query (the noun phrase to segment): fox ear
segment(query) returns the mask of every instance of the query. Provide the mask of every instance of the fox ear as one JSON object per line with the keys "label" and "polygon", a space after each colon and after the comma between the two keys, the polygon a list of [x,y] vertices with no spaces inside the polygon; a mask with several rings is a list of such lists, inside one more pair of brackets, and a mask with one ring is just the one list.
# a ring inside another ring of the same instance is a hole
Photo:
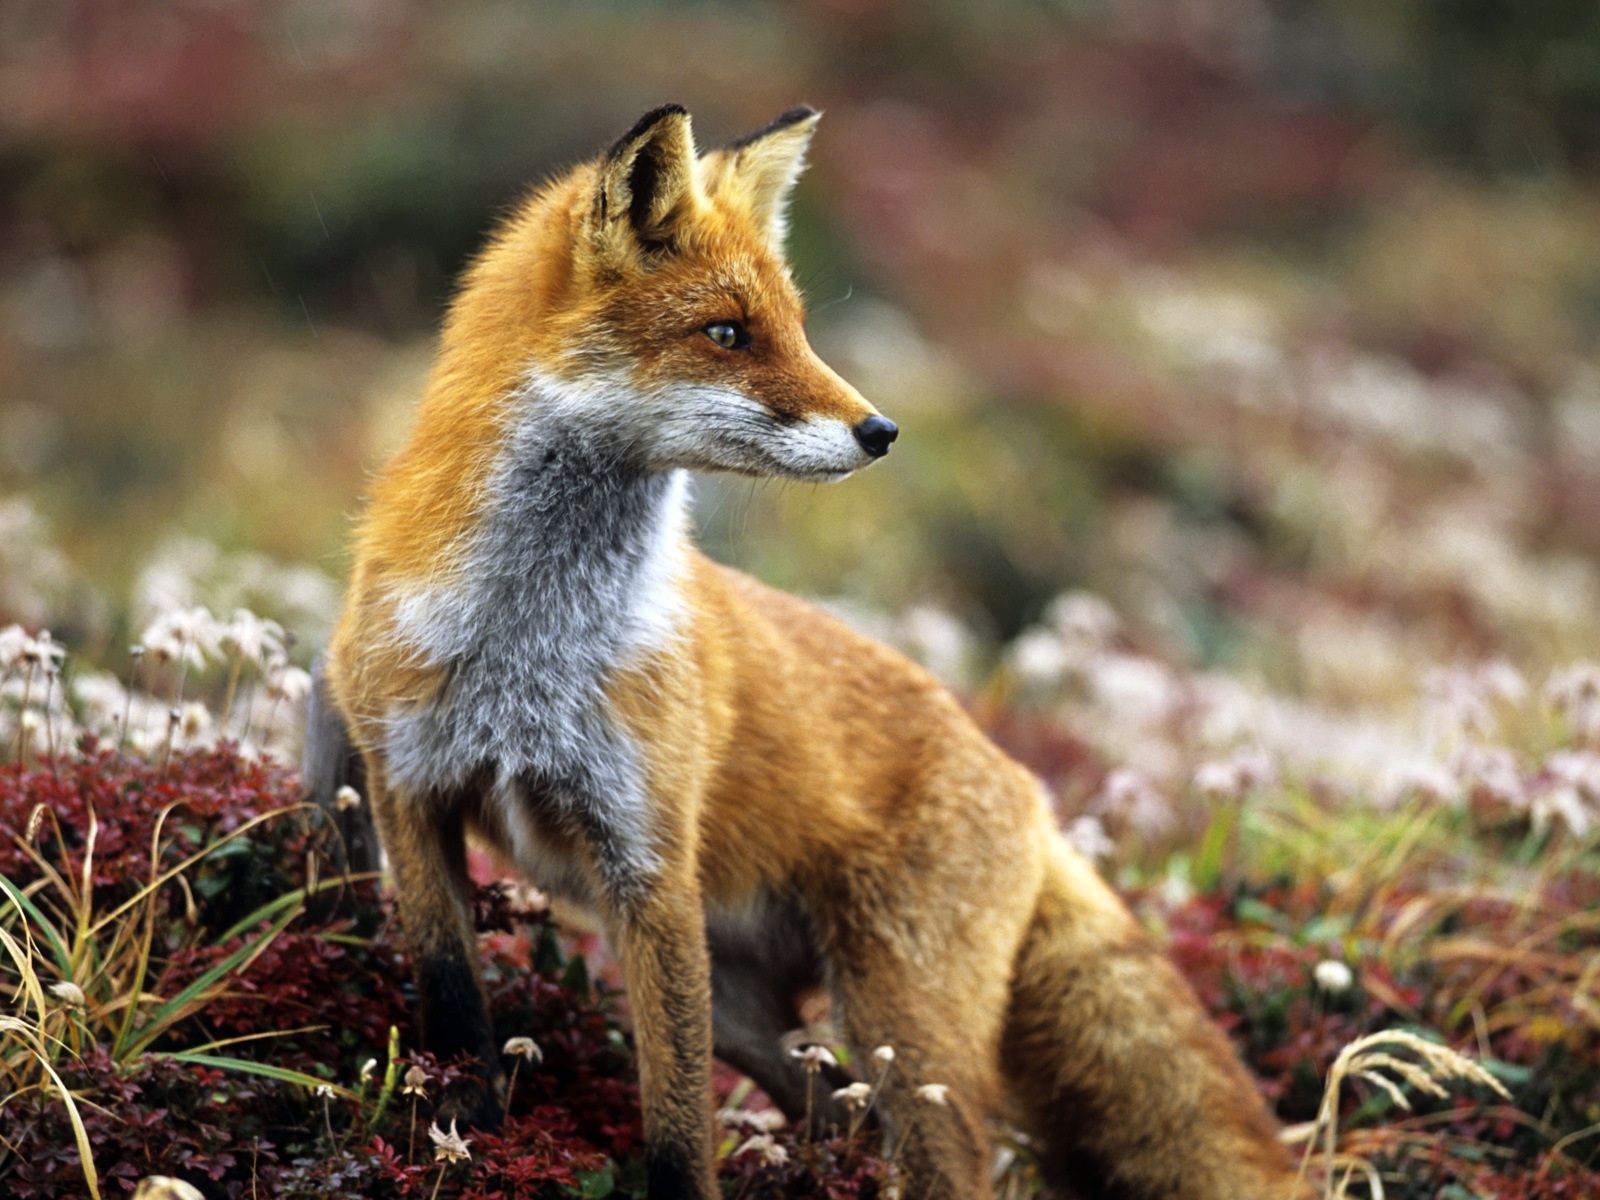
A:
{"label": "fox ear", "polygon": [[607,152],[600,165],[600,180],[595,188],[594,231],[602,245],[625,254],[632,248],[669,251],[676,227],[699,200],[699,185],[694,176],[694,135],[690,128],[690,115],[682,104],[666,104],[643,115]]}
{"label": "fox ear", "polygon": [[676,226],[699,200],[690,116],[682,106],[671,103],[646,113],[608,152],[600,166],[595,208],[596,231],[603,244],[625,253],[630,243],[647,250],[670,249]]}
{"label": "fox ear", "polygon": [[705,167],[709,187],[721,194],[740,198],[773,247],[781,249],[787,230],[787,203],[790,192],[805,167],[805,156],[822,114],[811,107],[803,106],[789,110],[765,127],[735,141],[708,157]]}

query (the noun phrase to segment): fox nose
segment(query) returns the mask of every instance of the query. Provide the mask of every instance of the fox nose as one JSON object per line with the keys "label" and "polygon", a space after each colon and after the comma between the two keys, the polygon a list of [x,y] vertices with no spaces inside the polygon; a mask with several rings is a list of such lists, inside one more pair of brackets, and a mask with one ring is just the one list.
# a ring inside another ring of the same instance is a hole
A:
{"label": "fox nose", "polygon": [[873,458],[880,458],[887,454],[891,445],[898,437],[898,427],[894,422],[880,415],[873,415],[864,419],[853,428],[855,438],[865,451]]}

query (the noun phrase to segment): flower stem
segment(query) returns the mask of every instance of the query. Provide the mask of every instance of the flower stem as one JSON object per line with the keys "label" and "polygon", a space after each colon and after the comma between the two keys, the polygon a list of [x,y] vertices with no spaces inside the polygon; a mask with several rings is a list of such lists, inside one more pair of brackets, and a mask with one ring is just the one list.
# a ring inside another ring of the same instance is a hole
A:
{"label": "flower stem", "polygon": [[243,655],[236,653],[233,659],[221,711],[222,721],[222,736],[226,736],[230,725],[233,706],[244,663]]}

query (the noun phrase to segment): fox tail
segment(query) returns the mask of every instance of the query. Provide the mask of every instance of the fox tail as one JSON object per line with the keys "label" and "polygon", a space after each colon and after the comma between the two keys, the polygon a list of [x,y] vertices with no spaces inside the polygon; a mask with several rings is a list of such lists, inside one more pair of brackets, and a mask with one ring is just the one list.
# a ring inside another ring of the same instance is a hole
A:
{"label": "fox tail", "polygon": [[1059,843],[1051,852],[1036,909],[1016,962],[1010,1021],[1005,1037],[1005,1070],[1024,1109],[1025,1124],[1040,1146],[1047,1182],[1067,1194],[1179,1200],[1285,1200],[1294,1194],[1296,1173],[1254,1081],[1176,968],[1124,911],[1091,867]]}
{"label": "fox tail", "polygon": [[[366,772],[363,758],[352,742],[346,721],[334,702],[327,681],[324,660],[320,657],[313,663],[301,772],[303,796],[307,802],[315,803],[327,814],[340,836],[334,842],[335,865],[343,871],[362,872],[379,870],[381,856],[366,786]],[[361,802],[353,806],[340,803],[342,788],[353,788]]]}

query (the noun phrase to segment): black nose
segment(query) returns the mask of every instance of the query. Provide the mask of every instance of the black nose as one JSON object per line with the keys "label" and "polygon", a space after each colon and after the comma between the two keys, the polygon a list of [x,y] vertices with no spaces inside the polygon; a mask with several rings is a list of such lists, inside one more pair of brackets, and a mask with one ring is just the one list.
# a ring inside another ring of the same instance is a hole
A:
{"label": "black nose", "polygon": [[853,432],[857,441],[868,454],[874,458],[880,458],[887,454],[890,446],[898,437],[898,427],[894,422],[880,415],[874,415],[864,419],[854,427]]}

